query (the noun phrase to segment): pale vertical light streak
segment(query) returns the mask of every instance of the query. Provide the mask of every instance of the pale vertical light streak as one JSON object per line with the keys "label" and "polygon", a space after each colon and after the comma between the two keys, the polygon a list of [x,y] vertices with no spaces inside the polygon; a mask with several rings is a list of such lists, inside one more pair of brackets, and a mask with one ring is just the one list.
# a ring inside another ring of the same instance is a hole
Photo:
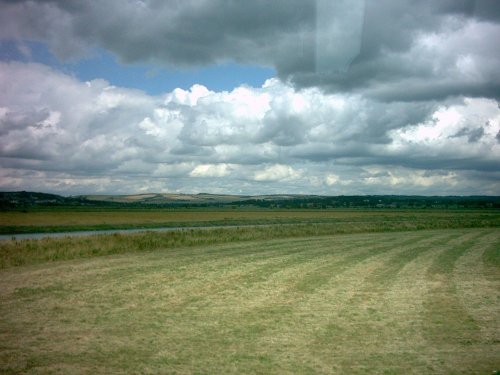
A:
{"label": "pale vertical light streak", "polygon": [[317,26],[316,35],[316,71],[319,73],[345,73],[349,68],[352,62],[360,52],[363,29],[365,10],[365,0],[317,0],[317,17],[316,22]]}

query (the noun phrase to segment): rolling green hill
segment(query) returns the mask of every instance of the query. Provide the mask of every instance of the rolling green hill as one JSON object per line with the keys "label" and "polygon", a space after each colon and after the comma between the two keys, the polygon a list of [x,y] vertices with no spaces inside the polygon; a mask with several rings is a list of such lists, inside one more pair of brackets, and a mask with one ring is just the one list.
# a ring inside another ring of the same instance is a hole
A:
{"label": "rolling green hill", "polygon": [[270,195],[227,195],[202,193],[198,194],[188,194],[156,193],[125,195],[86,195],[66,197],[50,194],[24,191],[20,192],[0,192],[0,210],[17,209],[31,209],[57,207],[90,208],[153,208],[198,207],[224,207],[229,208],[248,207],[298,209],[319,208],[323,209],[334,208],[426,208],[455,209],[500,208],[500,196],[414,196],[392,195],[332,196],[286,194]]}

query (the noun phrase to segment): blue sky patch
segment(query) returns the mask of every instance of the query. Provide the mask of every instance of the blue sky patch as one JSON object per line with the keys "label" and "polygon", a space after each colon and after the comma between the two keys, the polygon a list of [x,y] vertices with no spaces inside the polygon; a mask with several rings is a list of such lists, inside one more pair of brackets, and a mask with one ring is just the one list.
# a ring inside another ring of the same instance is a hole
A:
{"label": "blue sky patch", "polygon": [[50,66],[57,70],[76,77],[82,81],[89,81],[95,79],[104,79],[116,86],[142,90],[151,95],[157,95],[169,92],[176,88],[188,89],[195,84],[201,84],[214,91],[230,91],[236,87],[243,85],[255,87],[260,87],[266,80],[275,76],[275,70],[271,68],[253,65],[243,65],[232,63],[213,66],[181,69],[170,69],[151,64],[125,64],[119,63],[113,54],[101,49],[95,50],[85,58],[74,61],[62,62],[53,55],[44,43],[8,40],[9,41],[0,41],[0,57],[2,61],[11,61],[34,62]]}

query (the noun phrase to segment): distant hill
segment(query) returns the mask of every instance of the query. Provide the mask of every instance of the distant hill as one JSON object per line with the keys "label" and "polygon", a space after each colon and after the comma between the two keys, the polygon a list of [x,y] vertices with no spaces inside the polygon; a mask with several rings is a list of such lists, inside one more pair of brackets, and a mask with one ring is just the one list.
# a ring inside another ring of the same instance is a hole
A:
{"label": "distant hill", "polygon": [[176,205],[183,204],[225,204],[250,201],[285,201],[297,199],[308,199],[321,198],[320,196],[310,195],[258,195],[254,196],[244,195],[224,195],[203,193],[195,194],[180,194],[165,193],[161,194],[148,194],[126,195],[86,195],[79,197],[91,201],[126,203],[157,204],[172,204]]}
{"label": "distant hill", "polygon": [[203,193],[197,194],[173,194],[169,193],[161,194],[152,193],[148,194],[120,195],[86,195],[67,197],[51,194],[21,191],[22,192],[0,192],[0,210],[11,210],[28,209],[40,207],[101,207],[134,208],[203,207],[253,207],[295,209],[320,208],[324,209],[337,208],[372,208],[376,209],[385,208],[445,208],[449,209],[478,208],[489,208],[500,209],[500,196],[413,196],[391,195],[378,196],[374,195],[358,196],[330,196],[286,194],[278,195],[223,195]]}
{"label": "distant hill", "polygon": [[0,192],[0,208],[4,209],[7,208],[22,208],[42,206],[57,206],[78,205],[85,203],[85,199],[70,197],[64,197],[59,195],[35,192],[18,191],[20,192]]}

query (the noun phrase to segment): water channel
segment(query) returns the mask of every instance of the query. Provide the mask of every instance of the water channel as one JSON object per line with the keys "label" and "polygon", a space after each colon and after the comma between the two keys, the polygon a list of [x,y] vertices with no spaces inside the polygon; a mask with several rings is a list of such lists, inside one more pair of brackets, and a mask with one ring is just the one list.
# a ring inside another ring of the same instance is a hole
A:
{"label": "water channel", "polygon": [[213,226],[198,226],[176,227],[145,228],[123,229],[103,230],[81,231],[68,232],[38,233],[8,234],[0,235],[0,241],[11,240],[30,240],[48,238],[80,237],[85,236],[113,234],[127,234],[147,232],[164,232],[185,230],[202,229],[229,228],[248,227],[265,226],[269,224],[258,225],[235,225]]}

